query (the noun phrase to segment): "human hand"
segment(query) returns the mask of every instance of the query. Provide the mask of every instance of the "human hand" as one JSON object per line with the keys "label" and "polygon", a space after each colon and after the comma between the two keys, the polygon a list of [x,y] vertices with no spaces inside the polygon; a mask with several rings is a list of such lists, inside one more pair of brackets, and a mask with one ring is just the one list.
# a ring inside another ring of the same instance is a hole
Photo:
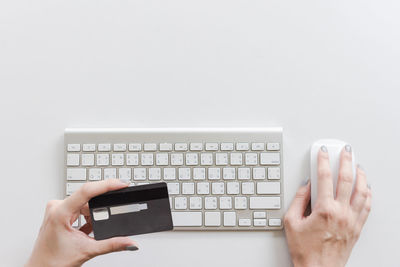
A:
{"label": "human hand", "polygon": [[[128,185],[116,179],[102,181],[86,183],[75,193],[63,200],[55,200],[49,201],[47,205],[43,222],[31,256],[25,266],[28,267],[43,266],[79,266],[88,260],[96,256],[107,253],[125,250],[138,250],[136,243],[127,237],[117,237],[99,241],[87,236],[92,230],[89,208],[87,202],[93,197],[106,192],[123,188],[128,186]],[[80,214],[84,215],[87,223],[79,229],[72,228],[72,223],[77,219]]]}
{"label": "human hand", "polygon": [[300,187],[288,211],[285,216],[284,223],[289,248],[293,263],[295,267],[302,266],[345,266],[353,247],[359,236],[363,226],[367,219],[371,208],[371,192],[367,184],[365,172],[358,166],[356,172],[356,179],[354,191],[353,191],[352,157],[351,148],[348,144],[341,154],[338,182],[337,183],[336,198],[334,198],[333,191],[333,182],[329,163],[329,159],[326,147],[321,147],[318,156],[318,180],[317,199],[311,214],[305,218],[304,214],[310,200],[310,194],[311,188],[309,180],[307,185]]}

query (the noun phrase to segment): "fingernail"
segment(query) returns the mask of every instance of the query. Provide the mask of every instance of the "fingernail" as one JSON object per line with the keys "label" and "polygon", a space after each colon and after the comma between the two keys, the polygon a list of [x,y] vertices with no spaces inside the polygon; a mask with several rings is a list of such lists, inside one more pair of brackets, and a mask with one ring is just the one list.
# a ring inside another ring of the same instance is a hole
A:
{"label": "fingernail", "polygon": [[323,147],[322,145],[320,149],[322,150],[320,151],[327,152],[328,152],[327,148],[324,144]]}
{"label": "fingernail", "polygon": [[303,185],[307,185],[308,184],[310,179],[308,177],[307,180],[306,178],[304,182],[303,180]]}
{"label": "fingernail", "polygon": [[345,147],[345,149],[347,152],[351,152],[352,149],[350,145],[347,144]]}
{"label": "fingernail", "polygon": [[357,168],[363,171],[364,171],[364,168],[359,164],[357,164]]}
{"label": "fingernail", "polygon": [[126,250],[131,251],[135,251],[139,249],[138,247],[134,245],[129,245],[131,246],[127,246],[126,249]]}

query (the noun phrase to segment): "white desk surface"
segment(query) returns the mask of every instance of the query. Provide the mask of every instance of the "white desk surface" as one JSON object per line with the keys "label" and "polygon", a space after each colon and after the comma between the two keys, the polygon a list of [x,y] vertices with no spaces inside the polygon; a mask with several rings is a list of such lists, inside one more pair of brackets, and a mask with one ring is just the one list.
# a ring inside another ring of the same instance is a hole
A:
{"label": "white desk surface", "polygon": [[[0,246],[2,266],[22,266],[30,253],[41,223],[46,201],[63,196],[63,130],[67,127],[157,127],[178,126],[191,127],[212,126],[284,126],[286,208],[293,197],[296,189],[308,174],[309,145],[318,138],[333,137],[346,140],[353,145],[358,160],[365,168],[374,193],[372,212],[347,266],[397,266],[400,237],[399,189],[400,113],[399,96],[400,29],[399,2],[394,0],[372,1],[255,1],[221,0],[189,1],[185,0],[115,1],[52,1],[6,0],[0,2],[0,51],[1,191],[0,198],[2,205]],[[85,266],[291,266],[290,260],[283,232],[254,233],[170,232],[135,237],[141,247],[139,252],[125,252],[98,257]]]}

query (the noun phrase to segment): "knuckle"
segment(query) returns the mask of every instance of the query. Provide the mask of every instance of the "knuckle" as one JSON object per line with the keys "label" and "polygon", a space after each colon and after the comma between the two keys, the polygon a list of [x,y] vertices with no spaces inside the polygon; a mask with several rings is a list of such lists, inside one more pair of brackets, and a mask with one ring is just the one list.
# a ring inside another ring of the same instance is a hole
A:
{"label": "knuckle", "polygon": [[322,219],[325,221],[332,221],[335,217],[335,213],[334,209],[329,206],[324,206],[320,208],[319,208],[317,212],[317,215]]}
{"label": "knuckle", "polygon": [[352,183],[353,179],[353,176],[351,172],[346,170],[345,171],[341,171],[339,175],[339,179],[343,182],[348,183]]}
{"label": "knuckle", "polygon": [[319,168],[318,171],[318,177],[321,178],[329,178],[331,175],[331,170],[328,168]]}
{"label": "knuckle", "polygon": [[293,219],[290,214],[286,214],[284,217],[283,221],[284,223],[284,227],[287,228],[292,228],[293,223]]}
{"label": "knuckle", "polygon": [[371,210],[371,204],[369,203],[368,202],[365,206],[365,209],[369,214]]}

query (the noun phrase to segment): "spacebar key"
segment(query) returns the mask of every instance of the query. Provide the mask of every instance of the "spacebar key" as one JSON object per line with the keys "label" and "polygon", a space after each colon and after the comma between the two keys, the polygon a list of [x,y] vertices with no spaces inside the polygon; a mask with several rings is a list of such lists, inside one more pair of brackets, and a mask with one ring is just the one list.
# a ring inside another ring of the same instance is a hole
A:
{"label": "spacebar key", "polygon": [[173,225],[176,226],[202,226],[202,213],[200,212],[172,212]]}

